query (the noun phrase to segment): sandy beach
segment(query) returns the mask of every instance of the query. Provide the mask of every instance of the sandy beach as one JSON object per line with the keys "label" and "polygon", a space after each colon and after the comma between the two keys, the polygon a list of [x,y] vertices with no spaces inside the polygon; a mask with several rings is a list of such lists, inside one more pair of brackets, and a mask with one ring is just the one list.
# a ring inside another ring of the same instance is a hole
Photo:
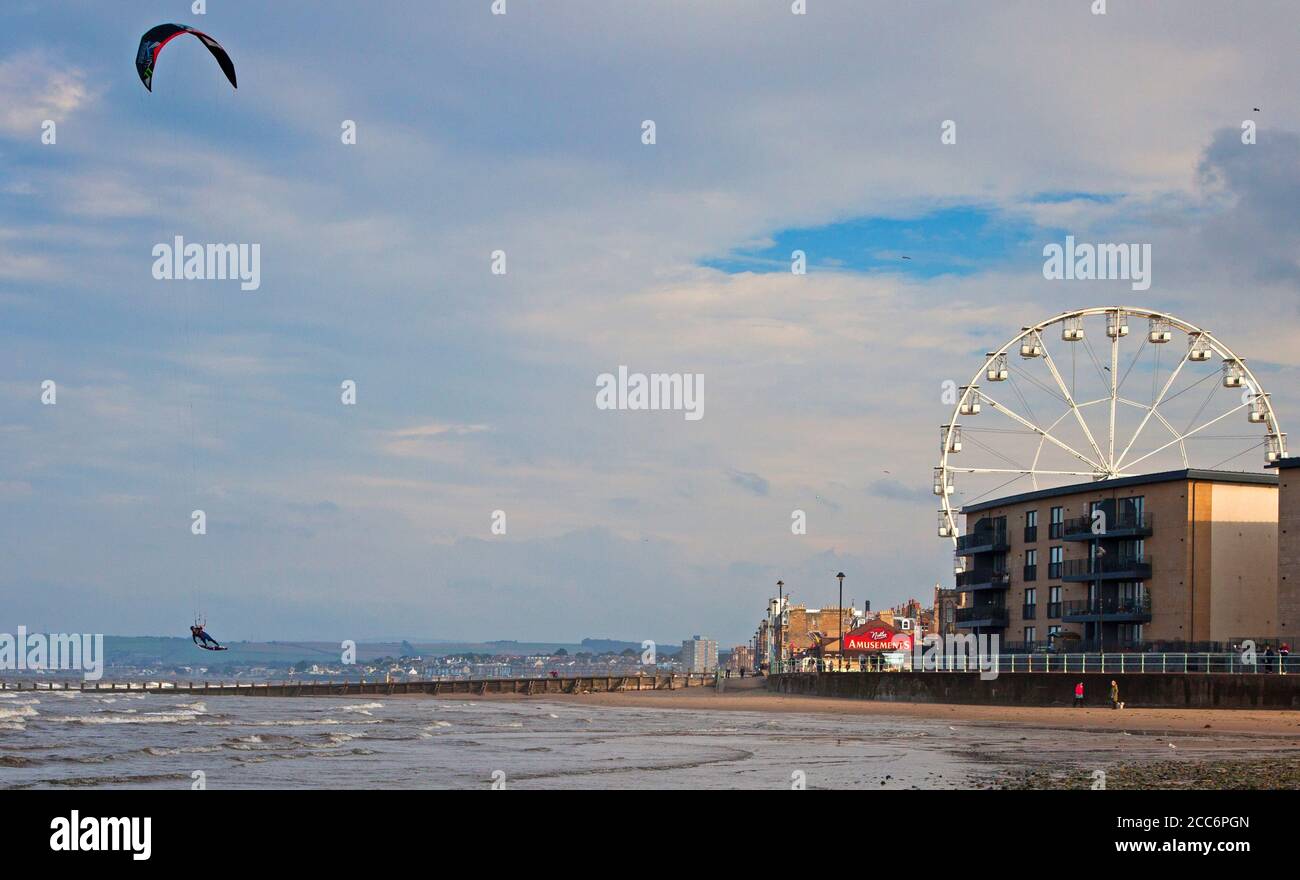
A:
{"label": "sandy beach", "polygon": [[1267,710],[1100,708],[1005,706],[888,702],[770,693],[748,681],[740,688],[728,682],[728,689],[720,693],[709,687],[672,690],[609,692],[570,695],[546,694],[532,696],[505,694],[467,695],[440,695],[438,699],[572,702],[591,705],[713,711],[804,713],[835,715],[897,717],[976,724],[1074,730],[1099,730],[1149,734],[1213,731],[1279,738],[1279,743],[1300,749],[1300,712]]}
{"label": "sandy beach", "polygon": [[[980,787],[1000,789],[1084,789],[1097,787],[1097,770],[1104,770],[1104,787],[1115,789],[1300,789],[1300,712],[1263,710],[1034,707],[885,702],[767,693],[757,681],[719,693],[712,688],[563,695],[475,695],[441,696],[437,699],[524,703],[533,702],[624,709],[741,713],[787,717],[794,715],[841,719],[851,731],[857,721],[923,724],[937,736],[955,737],[954,753],[972,761],[999,767]],[[402,699],[423,699],[420,694]]]}

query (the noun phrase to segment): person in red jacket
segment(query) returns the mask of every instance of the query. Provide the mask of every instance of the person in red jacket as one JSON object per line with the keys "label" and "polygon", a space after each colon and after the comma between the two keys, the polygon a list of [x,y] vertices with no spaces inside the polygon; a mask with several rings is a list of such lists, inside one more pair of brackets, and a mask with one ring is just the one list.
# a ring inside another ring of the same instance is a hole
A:
{"label": "person in red jacket", "polygon": [[1081,681],[1076,684],[1074,691],[1074,700],[1073,705],[1076,707],[1084,705],[1084,686]]}

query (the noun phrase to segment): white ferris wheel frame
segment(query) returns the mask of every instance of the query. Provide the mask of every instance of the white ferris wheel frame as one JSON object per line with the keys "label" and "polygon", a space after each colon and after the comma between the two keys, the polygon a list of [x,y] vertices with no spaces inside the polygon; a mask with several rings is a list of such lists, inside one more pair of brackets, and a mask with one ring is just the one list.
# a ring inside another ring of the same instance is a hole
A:
{"label": "white ferris wheel frame", "polygon": [[[1186,439],[1240,410],[1262,404],[1266,430],[1265,442],[1274,441],[1273,460],[1286,456],[1285,440],[1269,397],[1244,360],[1209,332],[1171,314],[1132,306],[1101,306],[1065,312],[1023,329],[986,358],[963,391],[943,432],[940,459],[935,473],[936,491],[941,500],[940,537],[950,537],[956,546],[958,534],[955,510],[950,501],[953,474],[996,474],[1030,476],[1034,489],[1038,489],[1038,476],[1078,476],[1100,481],[1133,475],[1127,469],[1177,444],[1185,467],[1190,467],[1185,446]],[[1043,341],[1043,331],[1054,325],[1102,314],[1117,325],[1130,316],[1183,332],[1188,338],[1187,349],[1150,405],[1120,397],[1119,358],[1120,333],[1110,333],[1110,395],[1081,403],[1073,398]],[[1254,393],[1233,409],[1181,433],[1159,413],[1159,407],[1194,350],[1193,340],[1207,347],[1225,363],[1233,363],[1242,379]],[[981,382],[990,368],[1025,339],[1036,339],[1043,359],[1068,407],[1048,428],[1042,428],[981,390]],[[955,432],[959,438],[961,413],[968,403],[985,404],[1040,436],[1030,468],[975,468],[950,465]],[[1166,443],[1132,461],[1126,461],[1131,448],[1153,417],[1174,437]],[[1117,441],[1115,415],[1119,404],[1148,411],[1119,455],[1114,454]],[[1076,471],[1044,470],[1037,466],[1047,441],[1064,450],[1089,468]],[[1087,439],[1092,455],[1085,454],[1054,436],[1051,432],[1072,413]],[[1106,403],[1109,408],[1105,453],[1082,415],[1083,408]]]}

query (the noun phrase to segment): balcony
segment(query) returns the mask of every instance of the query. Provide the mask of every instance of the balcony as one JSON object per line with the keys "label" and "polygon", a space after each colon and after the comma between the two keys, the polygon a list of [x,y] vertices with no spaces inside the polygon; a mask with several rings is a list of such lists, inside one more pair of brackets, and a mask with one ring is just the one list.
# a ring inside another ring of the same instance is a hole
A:
{"label": "balcony", "polygon": [[1091,516],[1073,517],[1065,522],[1063,539],[1073,541],[1084,541],[1096,539],[1137,538],[1152,536],[1153,530],[1153,516],[1148,513],[1140,515],[1129,513],[1114,514],[1107,511],[1104,532],[1096,533],[1092,531],[1093,521]]}
{"label": "balcony", "polygon": [[1037,604],[1026,604],[1022,606],[1022,619],[1027,620],[1032,620],[1036,619],[1036,614]]}
{"label": "balcony", "polygon": [[1028,564],[1023,567],[1023,580],[1027,582],[1037,581],[1037,564]]}
{"label": "balcony", "polygon": [[956,588],[963,592],[973,592],[983,590],[1004,590],[1008,588],[1010,577],[1008,572],[985,569],[977,569],[956,574]]}
{"label": "balcony", "polygon": [[1149,595],[1136,598],[1130,597],[1106,598],[1065,602],[1062,619],[1068,622],[1096,622],[1101,620],[1116,622],[1149,622],[1152,618]]}
{"label": "balcony", "polygon": [[1062,602],[1049,602],[1047,605],[1047,619],[1057,619],[1061,617],[1062,607]]}
{"label": "balcony", "polygon": [[1036,542],[1038,539],[1038,529],[1037,524],[1033,526],[1026,526],[1024,529],[1024,542],[1028,544]]}
{"label": "balcony", "polygon": [[1006,529],[1002,528],[978,528],[973,532],[958,537],[956,555],[963,556],[997,552],[1005,552],[1010,549]]}
{"label": "balcony", "polygon": [[1151,557],[1124,557],[1109,553],[1092,559],[1087,558],[1064,560],[1060,579],[1067,581],[1082,582],[1104,580],[1119,580],[1138,581],[1151,578],[1153,561]]}
{"label": "balcony", "polygon": [[955,618],[957,626],[964,628],[999,628],[1006,627],[1009,622],[1008,610],[1002,605],[984,605],[957,609]]}

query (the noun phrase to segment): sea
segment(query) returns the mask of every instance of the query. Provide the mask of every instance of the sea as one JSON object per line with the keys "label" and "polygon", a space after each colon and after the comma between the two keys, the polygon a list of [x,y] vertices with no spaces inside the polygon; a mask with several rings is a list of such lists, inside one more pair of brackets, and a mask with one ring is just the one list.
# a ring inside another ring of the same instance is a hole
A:
{"label": "sea", "polygon": [[184,694],[57,691],[0,692],[0,788],[298,789],[313,788],[471,789],[660,788],[957,788],[987,784],[1002,763],[971,751],[970,731],[935,721],[688,709],[634,708],[538,700],[453,700],[424,697],[374,698],[225,696],[202,698]]}

